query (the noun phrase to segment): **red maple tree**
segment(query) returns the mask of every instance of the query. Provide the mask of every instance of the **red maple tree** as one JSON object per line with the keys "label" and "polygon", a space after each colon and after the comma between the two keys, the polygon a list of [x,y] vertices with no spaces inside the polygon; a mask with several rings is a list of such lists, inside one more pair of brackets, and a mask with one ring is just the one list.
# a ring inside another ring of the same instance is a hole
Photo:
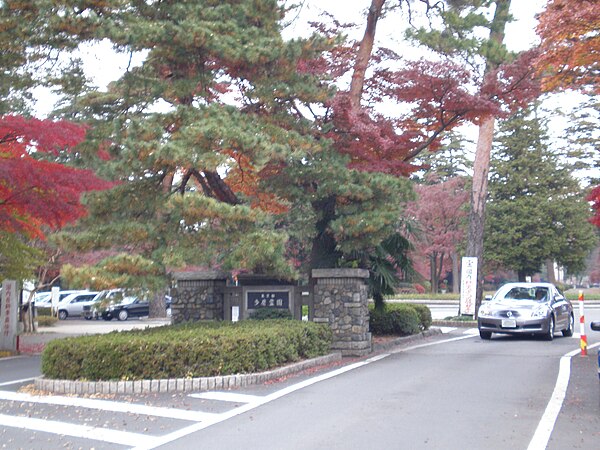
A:
{"label": "red maple tree", "polygon": [[[540,52],[536,62],[537,67],[543,77],[543,87],[545,91],[552,91],[568,89],[578,89],[591,94],[600,94],[600,84],[598,80],[598,67],[600,63],[600,35],[597,31],[600,27],[600,3],[596,0],[551,0],[540,16],[537,31],[541,39]],[[592,202],[595,214],[591,222],[600,227],[600,185],[591,190],[588,200]]]}
{"label": "red maple tree", "polygon": [[[456,257],[457,247],[464,238],[465,234],[465,220],[467,212],[464,206],[468,203],[469,195],[465,188],[465,180],[459,176],[443,182],[414,186],[418,199],[407,206],[407,214],[415,219],[419,228],[419,238],[415,244],[415,256],[419,256],[426,262],[419,264],[417,257],[415,265],[417,270],[429,269],[429,274],[422,273],[423,277],[431,279],[432,292],[437,292],[438,286],[443,277],[450,269],[451,258]],[[430,178],[430,182],[435,180]]]}
{"label": "red maple tree", "polygon": [[86,210],[80,201],[81,194],[85,192],[110,188],[113,184],[99,178],[91,171],[73,168],[54,162],[45,161],[36,157],[47,152],[58,156],[60,152],[68,152],[85,138],[85,129],[78,125],[65,121],[42,120],[13,115],[0,117],[0,229],[13,233],[19,233],[32,237],[44,237],[43,227],[48,227],[54,230],[85,215]]}

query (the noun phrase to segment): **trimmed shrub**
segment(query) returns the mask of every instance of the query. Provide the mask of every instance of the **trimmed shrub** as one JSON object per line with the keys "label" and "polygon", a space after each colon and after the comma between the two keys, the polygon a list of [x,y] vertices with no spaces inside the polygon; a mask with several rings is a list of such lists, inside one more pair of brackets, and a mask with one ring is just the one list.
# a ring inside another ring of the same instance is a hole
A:
{"label": "trimmed shrub", "polygon": [[293,315],[289,309],[273,308],[261,308],[252,313],[249,317],[249,319],[257,320],[278,319],[293,319]]}
{"label": "trimmed shrub", "polygon": [[410,304],[411,307],[416,310],[419,317],[420,324],[421,330],[426,330],[430,328],[432,324],[432,317],[431,310],[426,305],[422,304]]}
{"label": "trimmed shrub", "polygon": [[36,312],[38,317],[43,316],[51,317],[52,316],[50,307],[36,307],[35,310]]}
{"label": "trimmed shrub", "polygon": [[52,326],[59,320],[55,317],[54,317],[47,315],[38,315],[36,319],[37,323],[38,321],[38,326],[43,326],[45,327]]}
{"label": "trimmed shrub", "polygon": [[330,350],[332,335],[329,328],[321,324],[284,320],[192,323],[97,335],[75,337],[50,341],[42,353],[42,372],[47,378],[78,380],[128,380],[199,377],[259,372],[298,360],[327,354]]}
{"label": "trimmed shrub", "polygon": [[404,304],[398,304],[392,305],[386,304],[382,310],[375,309],[370,306],[370,331],[376,335],[384,335],[391,334],[403,336],[415,334],[421,331],[421,327],[419,317],[416,310],[410,305]]}

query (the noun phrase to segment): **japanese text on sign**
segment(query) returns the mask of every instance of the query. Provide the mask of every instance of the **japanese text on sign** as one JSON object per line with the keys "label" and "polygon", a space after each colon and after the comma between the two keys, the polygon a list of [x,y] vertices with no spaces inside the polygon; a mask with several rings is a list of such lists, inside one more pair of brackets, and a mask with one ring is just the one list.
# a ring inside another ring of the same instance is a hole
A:
{"label": "japanese text on sign", "polygon": [[280,308],[289,309],[289,292],[285,291],[275,291],[271,292],[247,292],[247,305],[248,309],[271,308]]}

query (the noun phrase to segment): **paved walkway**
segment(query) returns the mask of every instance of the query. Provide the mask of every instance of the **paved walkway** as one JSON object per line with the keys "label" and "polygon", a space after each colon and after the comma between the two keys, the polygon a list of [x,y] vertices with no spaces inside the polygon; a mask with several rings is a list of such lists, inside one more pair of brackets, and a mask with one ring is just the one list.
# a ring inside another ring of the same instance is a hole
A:
{"label": "paved walkway", "polygon": [[26,333],[19,336],[19,349],[20,353],[35,354],[41,353],[45,345],[52,340],[61,338],[91,334],[103,334],[115,331],[121,331],[166,325],[170,323],[170,318],[158,319],[152,319],[145,318],[141,319],[132,319],[123,322],[117,321],[89,321],[82,319],[74,319],[56,322],[53,326],[47,327],[39,327],[37,333]]}

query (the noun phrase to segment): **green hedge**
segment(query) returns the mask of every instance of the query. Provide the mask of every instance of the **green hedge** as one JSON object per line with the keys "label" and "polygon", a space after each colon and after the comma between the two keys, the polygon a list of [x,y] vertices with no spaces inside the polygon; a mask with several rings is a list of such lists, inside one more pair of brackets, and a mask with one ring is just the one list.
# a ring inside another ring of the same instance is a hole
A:
{"label": "green hedge", "polygon": [[409,304],[417,313],[419,317],[420,324],[421,330],[426,330],[430,328],[433,322],[432,317],[431,311],[427,305],[421,304]]}
{"label": "green hedge", "polygon": [[319,324],[285,320],[267,320],[263,321],[253,321],[205,323],[192,323],[177,325],[54,340],[47,344],[42,355],[42,372],[47,378],[78,380],[130,380],[213,376],[264,371],[293,361],[327,354],[330,350],[332,335],[328,327]]}
{"label": "green hedge", "polygon": [[289,309],[267,308],[263,308],[255,311],[250,314],[249,319],[257,320],[278,319],[284,319],[293,320],[293,315]]}
{"label": "green hedge", "polygon": [[59,320],[55,317],[44,315],[40,316],[37,316],[36,321],[37,319],[38,325],[38,326],[45,327],[53,326]]}
{"label": "green hedge", "polygon": [[393,304],[385,303],[383,310],[376,310],[372,304],[369,308],[370,316],[370,332],[376,335],[388,335],[390,334],[403,336],[415,334],[427,329],[431,326],[432,322],[431,312],[426,305],[410,304]]}

